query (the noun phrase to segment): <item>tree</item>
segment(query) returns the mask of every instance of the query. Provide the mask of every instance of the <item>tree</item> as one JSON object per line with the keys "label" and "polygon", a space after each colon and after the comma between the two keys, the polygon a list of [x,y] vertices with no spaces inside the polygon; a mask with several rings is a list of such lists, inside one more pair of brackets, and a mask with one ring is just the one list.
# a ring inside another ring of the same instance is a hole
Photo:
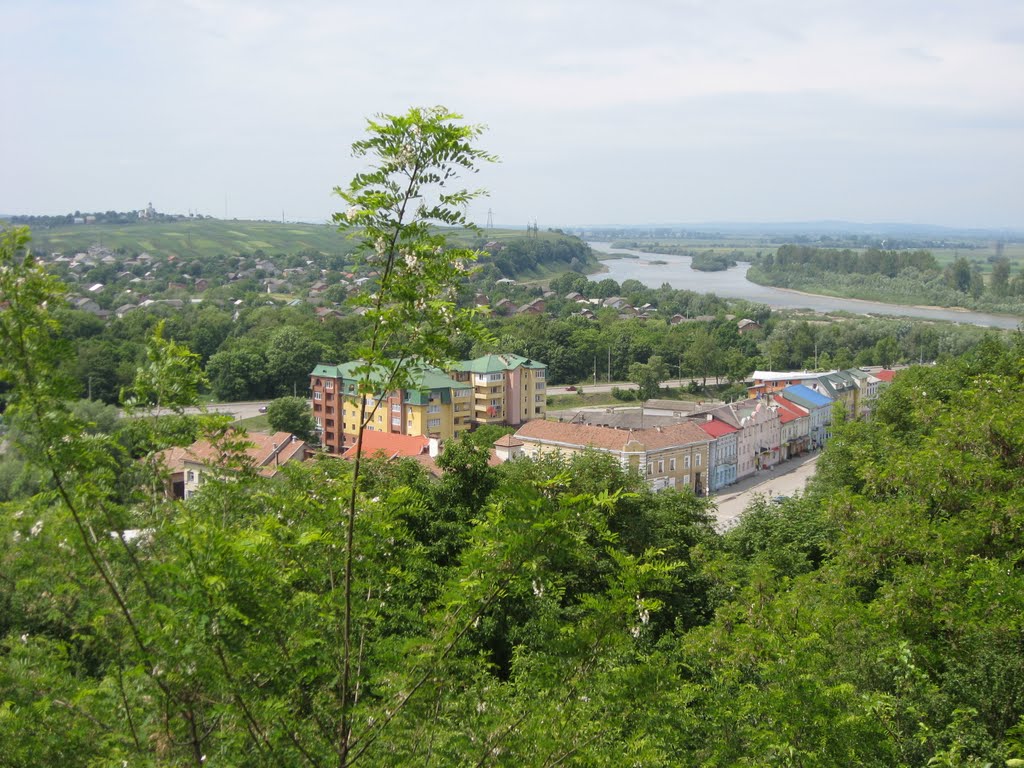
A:
{"label": "tree", "polygon": [[339,728],[338,761],[341,767],[348,765],[355,721],[352,714],[358,688],[353,681],[354,658],[352,639],[354,619],[352,594],[356,515],[362,454],[362,436],[381,403],[379,397],[369,406],[370,395],[413,387],[416,366],[444,365],[454,336],[482,337],[475,310],[459,308],[455,302],[457,283],[477,254],[470,250],[449,248],[439,226],[473,228],[463,212],[470,201],[484,193],[451,187],[460,174],[476,172],[479,163],[495,161],[493,156],[471,145],[483,129],[461,123],[461,116],[440,107],[426,109],[414,108],[404,115],[380,115],[368,125],[369,137],[352,145],[353,155],[370,159],[370,171],[356,175],[347,187],[334,189],[350,207],[334,216],[335,223],[358,238],[357,257],[379,273],[373,287],[357,296],[370,326],[369,341],[358,350],[362,363],[357,369],[359,402],[355,460],[349,500],[344,548],[342,654],[339,687],[342,712]]}
{"label": "tree", "polygon": [[290,396],[276,399],[270,402],[267,408],[267,421],[275,431],[282,431],[290,433],[306,441],[312,440],[315,432],[315,425],[312,414],[305,398]]}
{"label": "tree", "polygon": [[1010,265],[1008,260],[1004,259],[999,259],[993,265],[990,287],[992,294],[998,298],[1004,298],[1009,294],[1010,272]]}
{"label": "tree", "polygon": [[649,358],[648,363],[633,363],[629,369],[629,380],[639,386],[641,399],[649,399],[656,398],[660,392],[661,382],[668,378],[669,372],[668,366],[660,356],[654,355]]}

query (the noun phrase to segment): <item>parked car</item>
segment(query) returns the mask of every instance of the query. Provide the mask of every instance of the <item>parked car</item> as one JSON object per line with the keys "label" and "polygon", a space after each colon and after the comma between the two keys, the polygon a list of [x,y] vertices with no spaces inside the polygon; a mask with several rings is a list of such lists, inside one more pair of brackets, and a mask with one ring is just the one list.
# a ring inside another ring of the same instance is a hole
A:
{"label": "parked car", "polygon": [[570,385],[565,388],[567,392],[576,392],[577,390],[576,386],[572,385]]}
{"label": "parked car", "polygon": [[258,408],[258,413],[262,414],[267,412],[267,405],[263,405]]}

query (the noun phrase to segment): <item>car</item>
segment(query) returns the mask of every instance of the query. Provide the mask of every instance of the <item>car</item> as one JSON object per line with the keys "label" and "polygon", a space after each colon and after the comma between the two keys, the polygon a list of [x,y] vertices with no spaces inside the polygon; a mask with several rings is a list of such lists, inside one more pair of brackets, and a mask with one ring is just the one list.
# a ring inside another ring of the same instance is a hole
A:
{"label": "car", "polygon": [[567,392],[576,392],[577,390],[576,386],[572,385],[570,385],[565,388]]}
{"label": "car", "polygon": [[263,414],[267,412],[267,405],[263,405],[258,408],[258,413]]}

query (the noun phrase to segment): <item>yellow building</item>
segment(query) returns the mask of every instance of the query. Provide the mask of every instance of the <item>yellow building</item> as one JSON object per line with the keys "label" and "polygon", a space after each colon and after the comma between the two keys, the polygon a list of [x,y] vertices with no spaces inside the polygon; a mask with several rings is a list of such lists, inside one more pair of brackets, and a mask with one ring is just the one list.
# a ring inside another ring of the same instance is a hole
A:
{"label": "yellow building", "polygon": [[[368,430],[373,431],[436,438],[441,440],[458,437],[471,426],[472,389],[434,369],[418,371],[414,387],[382,394],[367,399]],[[353,362],[335,366],[323,364],[317,365],[309,377],[314,420],[324,448],[328,453],[341,453],[354,442],[358,432],[360,411],[357,369],[361,363]]]}
{"label": "yellow building", "polygon": [[551,452],[571,454],[587,450],[594,450],[615,456],[623,467],[637,470],[654,490],[669,488],[690,488],[696,495],[705,495],[708,485],[710,436],[693,423],[685,422],[665,427],[637,430],[631,430],[539,420],[534,420],[522,426],[515,434],[515,441],[522,445],[509,445],[510,458],[520,455],[530,457]]}
{"label": "yellow building", "polygon": [[465,386],[470,386],[473,392],[472,419],[477,424],[495,424],[517,426],[531,420],[546,418],[546,365],[514,354],[491,354],[473,360],[457,363],[450,372],[452,377]]}

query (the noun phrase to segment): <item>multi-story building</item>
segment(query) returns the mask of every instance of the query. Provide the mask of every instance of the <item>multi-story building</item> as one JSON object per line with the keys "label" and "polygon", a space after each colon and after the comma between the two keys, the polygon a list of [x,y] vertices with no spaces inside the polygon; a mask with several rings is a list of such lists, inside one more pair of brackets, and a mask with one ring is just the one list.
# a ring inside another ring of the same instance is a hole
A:
{"label": "multi-story building", "polygon": [[475,424],[494,424],[516,426],[535,419],[544,419],[546,414],[546,365],[514,354],[490,354],[476,359],[457,363],[450,373],[463,386],[470,386],[473,392],[472,417]]}
{"label": "multi-story building", "polygon": [[[368,397],[366,414],[370,419],[366,430],[441,439],[457,438],[472,425],[472,389],[435,369],[425,368],[417,371],[412,387]],[[360,398],[358,392],[358,361],[340,365],[318,364],[309,377],[314,420],[325,451],[329,453],[342,453],[357,438],[360,416]]]}
{"label": "multi-story building", "polygon": [[736,482],[737,477],[738,429],[723,421],[708,415],[701,421],[693,422],[712,439],[709,445],[709,461],[708,480],[709,490],[715,492],[728,485]]}
{"label": "multi-story building", "polygon": [[831,409],[834,402],[831,398],[803,385],[794,385],[784,388],[779,394],[786,400],[808,411],[809,417],[809,446],[812,450],[822,447],[830,436],[831,414]]}
{"label": "multi-story building", "polygon": [[593,450],[613,455],[624,468],[631,468],[641,473],[654,490],[689,487],[697,496],[707,493],[710,436],[693,423],[685,422],[665,427],[637,430],[627,430],[536,419],[525,424],[515,433],[514,440],[506,440],[502,447],[509,458],[521,455],[529,457],[554,452],[569,455],[587,450]]}

